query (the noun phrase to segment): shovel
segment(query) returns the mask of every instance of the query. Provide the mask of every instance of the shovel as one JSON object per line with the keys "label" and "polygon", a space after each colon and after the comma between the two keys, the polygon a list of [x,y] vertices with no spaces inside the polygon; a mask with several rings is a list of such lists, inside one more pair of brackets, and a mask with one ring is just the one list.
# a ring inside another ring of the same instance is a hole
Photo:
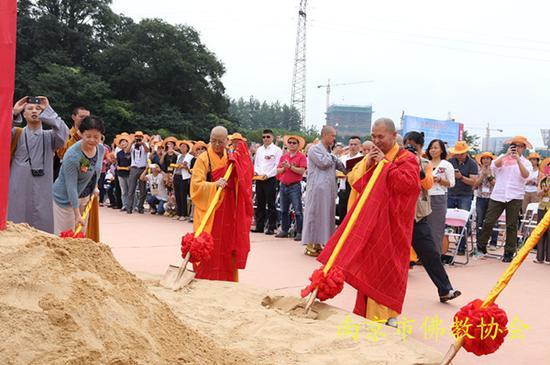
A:
{"label": "shovel", "polygon": [[[188,285],[195,277],[195,272],[191,270],[187,270],[187,266],[190,260],[190,251],[188,251],[181,266],[170,265],[160,282],[160,285],[169,289],[176,291]],[[223,188],[218,187],[209,207],[198,228],[194,233],[195,238],[202,234],[205,227],[215,209],[215,208],[219,201]],[[230,164],[223,177],[227,181],[229,178],[233,169],[233,164]]]}
{"label": "shovel", "polygon": [[[65,238],[84,238],[85,234],[81,232],[83,228],[83,224],[79,223],[76,228],[74,232],[72,230],[68,230],[60,233],[60,237]],[[94,201],[96,198],[95,194],[92,194],[92,196],[86,205],[86,206],[82,214],[82,217],[85,221],[90,212],[93,205]]]}

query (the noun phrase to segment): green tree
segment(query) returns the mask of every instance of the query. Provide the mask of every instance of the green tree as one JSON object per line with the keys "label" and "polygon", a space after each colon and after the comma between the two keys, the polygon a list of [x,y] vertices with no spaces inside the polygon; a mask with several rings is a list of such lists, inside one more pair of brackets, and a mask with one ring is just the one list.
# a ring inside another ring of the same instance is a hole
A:
{"label": "green tree", "polygon": [[463,140],[470,146],[471,150],[474,154],[476,154],[480,153],[480,137],[475,134],[471,134],[466,130],[465,129],[463,136]]}

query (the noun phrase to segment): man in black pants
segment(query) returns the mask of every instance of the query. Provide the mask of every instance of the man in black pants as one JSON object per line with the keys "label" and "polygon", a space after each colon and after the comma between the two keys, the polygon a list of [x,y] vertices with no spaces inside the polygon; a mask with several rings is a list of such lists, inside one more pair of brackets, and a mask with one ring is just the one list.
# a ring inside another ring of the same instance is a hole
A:
{"label": "man in black pants", "polygon": [[255,175],[260,176],[260,179],[256,180],[256,207],[255,214],[256,228],[251,232],[263,232],[267,222],[267,230],[264,232],[269,235],[273,234],[276,227],[276,212],[275,205],[277,186],[277,181],[275,177],[277,173],[277,167],[283,151],[273,143],[274,135],[270,129],[265,129],[262,136],[263,145],[257,149],[254,162]]}
{"label": "man in black pants", "polygon": [[461,291],[453,289],[447,274],[441,260],[441,255],[437,249],[429,226],[426,218],[431,212],[431,205],[428,190],[432,187],[433,183],[432,166],[429,160],[420,157],[422,153],[422,149],[424,142],[424,137],[423,133],[413,131],[406,134],[404,138],[405,148],[419,157],[419,167],[421,183],[422,188],[417,201],[415,216],[415,221],[413,231],[412,246],[430,278],[438,290],[439,297],[441,302],[446,302],[455,298],[461,295]]}

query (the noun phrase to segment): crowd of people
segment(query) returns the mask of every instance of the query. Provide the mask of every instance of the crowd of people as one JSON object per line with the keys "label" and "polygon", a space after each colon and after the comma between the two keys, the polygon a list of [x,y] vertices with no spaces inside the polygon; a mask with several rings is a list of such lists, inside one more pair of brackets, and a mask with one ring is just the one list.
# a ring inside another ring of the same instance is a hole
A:
{"label": "crowd of people", "polygon": [[[203,215],[216,187],[235,192],[234,203],[246,196],[246,184],[238,195],[240,181],[228,182],[218,174],[232,157],[227,155],[245,142],[255,191],[252,231],[281,238],[292,238],[303,245],[305,255],[319,257],[339,226],[348,224],[349,216],[375,167],[382,159],[392,164],[384,179],[392,181],[387,190],[388,207],[398,209],[387,214],[408,217],[404,212],[410,210],[411,222],[391,234],[392,242],[399,247],[408,247],[407,236],[412,246],[408,260],[421,262],[437,289],[441,302],[456,298],[461,292],[453,288],[441,259],[446,252],[442,247],[446,230],[445,217],[448,207],[471,211],[475,201],[475,235],[478,254],[482,256],[497,245],[498,233],[495,227],[502,213],[506,211],[506,226],[503,262],[510,262],[517,250],[518,222],[526,214],[530,203],[537,203],[539,221],[550,205],[550,172],[547,158],[543,162],[537,153],[527,153],[533,147],[524,136],[511,138],[507,152],[497,157],[488,151],[475,155],[464,140],[451,147],[437,138],[426,143],[422,131],[411,131],[401,138],[391,120],[382,118],[374,122],[369,140],[356,136],[349,137],[347,146],[336,142],[337,129],[324,125],[319,139],[308,144],[300,135],[276,136],[270,128],[263,131],[261,144],[250,141],[238,133],[228,135],[224,127],[214,127],[209,141],[178,140],[174,137],[149,136],[141,131],[120,132],[109,146],[103,138],[105,131],[104,122],[84,107],[76,107],[71,116],[74,125],[70,129],[51,107],[46,97],[23,97],[13,107],[15,125],[26,121],[25,128],[13,127],[12,134],[8,220],[25,222],[41,230],[55,234],[88,223],[81,214],[91,197],[96,193],[99,204],[130,214],[152,214],[168,216],[175,220],[192,222]],[[399,306],[389,307],[377,302],[368,293],[359,291],[356,312],[367,317],[393,319]],[[550,244],[547,232],[539,244],[535,263],[550,263]],[[224,271],[219,278],[236,279],[236,268],[243,268],[247,258],[233,258],[236,267],[211,269]],[[474,235],[469,224],[467,233],[458,244],[457,255],[468,255],[466,235]],[[247,166],[241,166],[240,179],[247,174]],[[401,264],[404,256],[399,256],[396,265]],[[203,277],[217,278],[209,273]],[[51,127],[44,131],[43,124]]]}

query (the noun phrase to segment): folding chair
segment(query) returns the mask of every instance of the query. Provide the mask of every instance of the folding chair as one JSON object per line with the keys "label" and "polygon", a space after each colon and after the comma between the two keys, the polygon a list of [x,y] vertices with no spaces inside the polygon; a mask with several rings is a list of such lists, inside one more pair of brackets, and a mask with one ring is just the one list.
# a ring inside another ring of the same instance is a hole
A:
{"label": "folding chair", "polygon": [[519,242],[518,249],[522,247],[525,241],[529,236],[536,226],[537,224],[537,215],[539,203],[530,203],[527,207],[523,217],[520,222],[520,225],[518,231],[518,236]]}
{"label": "folding chair", "polygon": [[[448,231],[446,234],[449,239],[449,243],[454,243],[454,248],[450,249],[451,255],[447,255],[451,257],[449,264],[460,264],[465,265],[469,263],[469,256],[473,251],[473,247],[472,234],[471,229],[469,234],[470,242],[470,250],[468,246],[467,227],[472,215],[472,211],[453,208],[447,209],[445,223],[447,227],[452,229],[452,232]],[[463,262],[456,261],[456,258],[460,242],[463,237],[466,239],[465,256],[465,261]],[[450,253],[447,250],[447,253],[442,253],[445,254]]]}

